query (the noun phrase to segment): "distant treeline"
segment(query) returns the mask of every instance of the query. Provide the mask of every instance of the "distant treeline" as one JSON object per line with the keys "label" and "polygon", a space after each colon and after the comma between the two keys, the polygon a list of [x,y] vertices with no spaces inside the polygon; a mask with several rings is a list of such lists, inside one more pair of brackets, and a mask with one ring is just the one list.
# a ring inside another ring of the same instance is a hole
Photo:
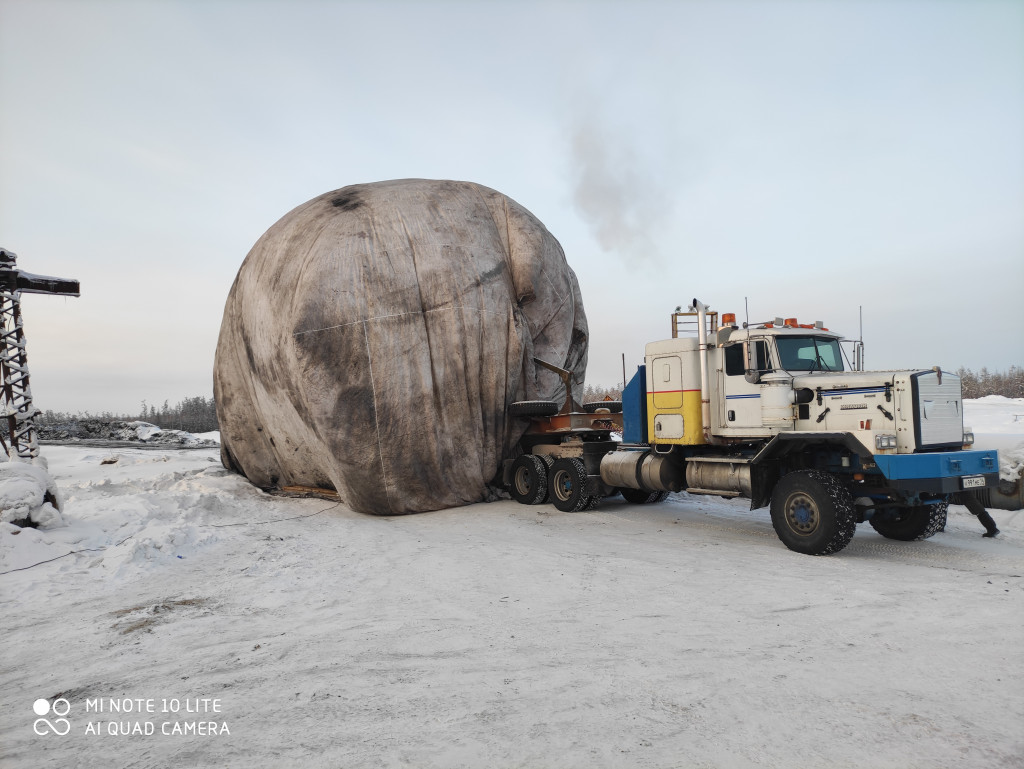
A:
{"label": "distant treeline", "polygon": [[1024,368],[1017,366],[1011,366],[1006,372],[991,372],[984,366],[978,373],[962,367],[956,372],[961,379],[963,397],[970,399],[978,398],[990,395],[999,395],[1010,398],[1019,398],[1024,397]]}
{"label": "distant treeline", "polygon": [[587,384],[584,388],[582,403],[605,400],[621,400],[622,394],[621,386],[607,387],[599,385],[593,385]]}
{"label": "distant treeline", "polygon": [[[195,396],[186,398],[172,407],[166,399],[160,408],[143,401],[138,414],[116,414],[109,412],[95,414],[87,412],[75,414],[48,410],[41,413],[38,418],[40,423],[50,425],[85,418],[132,421],[137,420],[148,422],[165,429],[175,429],[195,433],[214,431],[218,429],[215,403],[212,397]],[[961,378],[963,397],[973,399],[991,395],[999,395],[1011,398],[1024,398],[1024,368],[1012,365],[1007,371],[993,372],[984,367],[978,372],[961,367],[956,373]],[[608,386],[587,384],[584,389],[582,403],[607,399],[621,400],[622,386]],[[0,427],[0,433],[6,430],[5,424]]]}
{"label": "distant treeline", "polygon": [[79,419],[96,419],[133,421],[137,420],[154,424],[164,429],[172,429],[195,433],[208,432],[218,430],[215,402],[212,397],[195,396],[186,398],[172,407],[166,399],[160,408],[142,401],[140,411],[135,414],[117,414],[110,412],[97,413],[83,412],[76,414],[47,410],[38,415],[38,421],[45,425],[52,425]]}

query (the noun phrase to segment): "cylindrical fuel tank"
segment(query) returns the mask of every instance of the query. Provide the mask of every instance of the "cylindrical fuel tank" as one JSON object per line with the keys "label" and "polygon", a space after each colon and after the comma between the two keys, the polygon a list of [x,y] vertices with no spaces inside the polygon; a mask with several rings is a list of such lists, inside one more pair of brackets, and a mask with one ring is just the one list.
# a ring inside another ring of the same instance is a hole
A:
{"label": "cylindrical fuel tank", "polygon": [[678,471],[678,463],[669,455],[656,454],[649,451],[614,451],[605,455],[601,460],[600,473],[602,481],[608,486],[656,491],[680,491],[683,487],[681,475]]}
{"label": "cylindrical fuel tank", "polygon": [[1024,477],[1019,477],[1014,481],[1001,479],[997,487],[978,490],[978,495],[983,505],[987,508],[1010,510],[1019,510],[1024,509]]}
{"label": "cylindrical fuel tank", "polygon": [[749,464],[744,462],[734,462],[716,458],[712,460],[690,459],[686,465],[686,481],[690,488],[720,491],[735,491],[749,497],[751,493],[751,469]]}

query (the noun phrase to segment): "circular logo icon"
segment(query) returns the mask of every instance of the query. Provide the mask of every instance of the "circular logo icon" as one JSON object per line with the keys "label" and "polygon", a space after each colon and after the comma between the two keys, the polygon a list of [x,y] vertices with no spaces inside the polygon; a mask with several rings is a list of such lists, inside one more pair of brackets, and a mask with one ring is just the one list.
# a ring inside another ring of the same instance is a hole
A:
{"label": "circular logo icon", "polygon": [[59,736],[63,736],[69,733],[71,728],[69,720],[62,717],[67,715],[70,711],[70,702],[64,698],[57,698],[51,705],[48,700],[41,698],[33,702],[33,712],[39,716],[45,716],[52,711],[53,715],[60,716],[52,721],[42,717],[36,719],[33,725],[33,730],[37,735],[42,736],[50,733],[51,731]]}

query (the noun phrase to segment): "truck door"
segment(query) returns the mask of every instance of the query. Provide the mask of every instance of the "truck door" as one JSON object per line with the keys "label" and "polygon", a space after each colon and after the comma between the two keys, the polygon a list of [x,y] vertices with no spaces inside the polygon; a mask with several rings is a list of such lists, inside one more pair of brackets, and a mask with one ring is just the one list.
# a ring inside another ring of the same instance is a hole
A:
{"label": "truck door", "polygon": [[[748,382],[745,377],[745,360],[742,342],[723,348],[724,360],[722,376],[724,398],[720,401],[721,415],[720,422],[725,429],[763,427],[760,397],[761,385]],[[765,342],[756,340],[749,343],[756,346],[756,352],[758,369],[763,373],[771,369]]]}

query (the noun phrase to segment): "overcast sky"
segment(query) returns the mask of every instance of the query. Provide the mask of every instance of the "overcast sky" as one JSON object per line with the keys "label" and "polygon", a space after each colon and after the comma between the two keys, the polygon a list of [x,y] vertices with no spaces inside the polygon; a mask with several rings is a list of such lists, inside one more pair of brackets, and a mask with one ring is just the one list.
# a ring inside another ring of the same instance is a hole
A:
{"label": "overcast sky", "polygon": [[589,382],[612,385],[621,379],[623,353],[632,372],[647,341],[668,337],[671,310],[697,297],[717,310],[742,313],[748,296],[751,320],[794,315],[855,337],[862,305],[868,367],[1006,368],[1024,364],[1024,1],[854,2],[411,2],[0,0],[0,245],[18,253],[22,269],[81,280],[79,299],[26,295],[23,304],[34,395],[41,409],[128,412],[150,403],[212,393],[212,361],[227,291],[248,249],[279,217],[314,196],[349,184],[407,177],[471,180],[502,191],[532,211],[560,241],[580,282],[591,331]]}

